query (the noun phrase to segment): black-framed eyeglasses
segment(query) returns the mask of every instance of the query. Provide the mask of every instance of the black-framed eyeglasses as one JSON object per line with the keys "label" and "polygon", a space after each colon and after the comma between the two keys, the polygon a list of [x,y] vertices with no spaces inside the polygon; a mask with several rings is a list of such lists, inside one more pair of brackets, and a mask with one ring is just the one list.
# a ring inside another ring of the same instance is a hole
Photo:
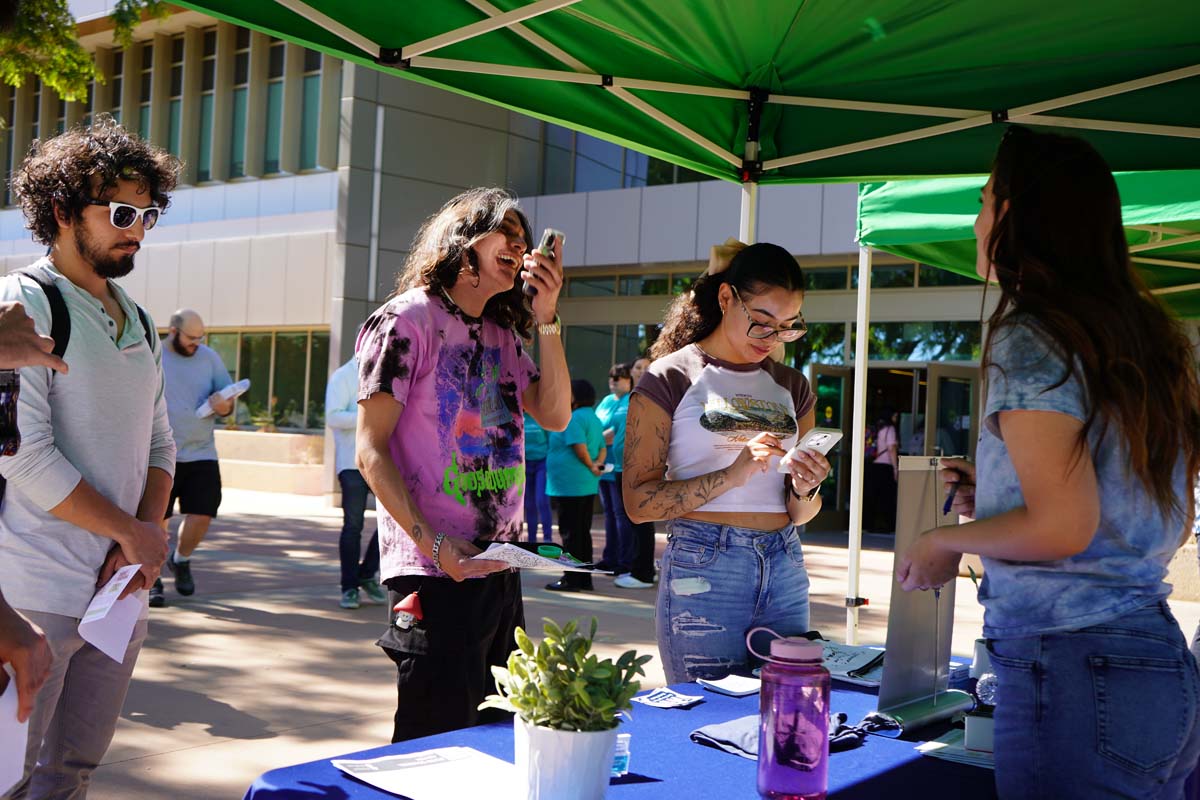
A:
{"label": "black-framed eyeglasses", "polygon": [[802,315],[798,315],[796,323],[789,327],[779,328],[754,320],[748,308],[741,299],[737,289],[731,285],[730,289],[750,324],[747,331],[747,336],[752,339],[763,340],[776,336],[779,342],[793,342],[803,337],[807,332],[807,325]]}
{"label": "black-framed eyeglasses", "polygon": [[143,208],[139,208],[132,205],[115,201],[106,201],[94,199],[87,199],[87,204],[109,208],[110,223],[116,228],[123,230],[130,228],[140,217],[144,230],[148,231],[155,227],[161,211],[159,207],[153,205]]}

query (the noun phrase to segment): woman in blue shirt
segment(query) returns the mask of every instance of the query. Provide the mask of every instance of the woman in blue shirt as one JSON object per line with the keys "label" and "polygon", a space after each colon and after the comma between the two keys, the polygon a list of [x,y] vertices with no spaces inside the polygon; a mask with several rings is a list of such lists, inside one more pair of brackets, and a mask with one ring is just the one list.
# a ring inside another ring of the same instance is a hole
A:
{"label": "woman in blue shirt", "polygon": [[550,501],[547,492],[546,460],[548,451],[549,434],[526,412],[524,416],[525,448],[525,469],[524,510],[529,542],[538,542],[538,528],[540,523],[543,542],[552,542],[552,515]]}
{"label": "woman in blue shirt", "polygon": [[[551,433],[547,458],[547,494],[558,499],[559,529],[565,551],[584,563],[592,563],[591,520],[606,451],[602,426],[594,410],[595,390],[588,380],[575,379],[571,381],[572,395],[572,416],[565,431]],[[593,590],[591,574],[569,571],[559,580],[546,586],[553,591]]]}
{"label": "woman in blue shirt", "polygon": [[1178,798],[1200,755],[1200,673],[1167,603],[1166,565],[1191,527],[1192,480],[1200,466],[1200,400],[1193,352],[1185,335],[1149,292],[1131,266],[1116,185],[1100,154],[1082,140],[1012,126],[1001,141],[976,224],[978,274],[1000,287],[1000,302],[989,322],[983,360],[988,386],[977,472],[963,461],[944,462],[943,478],[960,484],[955,507],[976,521],[927,531],[897,562],[897,578],[906,590],[938,587],[956,577],[961,553],[981,554],[986,572],[978,595],[985,608],[984,631],[998,680],[994,743],[997,789],[1001,798]]}

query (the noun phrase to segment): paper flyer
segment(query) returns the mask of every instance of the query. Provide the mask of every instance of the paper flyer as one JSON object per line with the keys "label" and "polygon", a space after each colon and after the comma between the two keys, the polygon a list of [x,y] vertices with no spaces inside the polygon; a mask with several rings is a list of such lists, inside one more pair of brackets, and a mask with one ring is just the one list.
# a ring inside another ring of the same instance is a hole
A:
{"label": "paper flyer", "polygon": [[472,558],[474,560],[490,560],[503,561],[511,566],[523,569],[556,571],[600,572],[583,564],[564,552],[557,558],[546,557],[509,543],[492,543],[488,549]]}
{"label": "paper flyer", "polygon": [[374,787],[414,800],[434,800],[473,797],[513,800],[518,796],[515,769],[512,764],[468,747],[446,747],[408,754],[398,754],[363,760],[334,759],[330,763],[340,770]]}
{"label": "paper flyer", "polygon": [[[243,379],[221,389],[218,393],[226,400],[235,398],[246,392],[250,387],[250,383],[249,379]],[[206,398],[205,401],[196,409],[195,413],[198,418],[205,418],[214,414],[214,412]]]}
{"label": "paper flyer", "polygon": [[10,666],[5,664],[2,672],[7,673],[7,686],[0,695],[0,794],[4,794],[23,777],[27,737],[28,721],[21,723],[17,721],[18,697],[15,676]]}
{"label": "paper flyer", "polygon": [[123,567],[114,574],[107,584],[97,592],[81,620],[78,630],[82,638],[119,663],[123,662],[132,633],[145,601],[137,592],[120,600],[120,594],[140,569],[140,563]]}

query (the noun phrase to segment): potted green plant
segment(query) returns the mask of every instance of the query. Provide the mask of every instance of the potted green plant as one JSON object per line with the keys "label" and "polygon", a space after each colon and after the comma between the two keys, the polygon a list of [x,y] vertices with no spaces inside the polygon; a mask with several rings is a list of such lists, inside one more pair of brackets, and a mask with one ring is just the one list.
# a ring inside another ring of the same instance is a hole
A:
{"label": "potted green plant", "polygon": [[590,652],[597,629],[597,620],[592,617],[589,635],[579,633],[576,619],[561,628],[549,619],[544,619],[544,639],[536,645],[521,627],[515,633],[517,648],[510,654],[507,667],[492,667],[499,693],[486,698],[479,708],[500,708],[514,713],[514,753],[518,776],[529,800],[598,800],[604,797],[609,780],[620,713],[631,709],[631,699],[642,687],[634,677],[645,674],[642,666],[652,658],[629,649],[616,660],[600,659]]}

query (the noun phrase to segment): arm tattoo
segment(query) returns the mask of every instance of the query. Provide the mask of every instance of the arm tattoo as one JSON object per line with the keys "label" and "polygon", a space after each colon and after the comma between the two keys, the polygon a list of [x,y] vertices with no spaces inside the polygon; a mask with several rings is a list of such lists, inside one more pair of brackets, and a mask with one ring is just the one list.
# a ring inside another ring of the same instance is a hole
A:
{"label": "arm tattoo", "polygon": [[409,533],[414,542],[420,543],[424,535],[424,532],[420,524],[414,522]]}
{"label": "arm tattoo", "polygon": [[638,496],[637,507],[655,519],[672,519],[699,508],[724,493],[731,487],[726,468],[685,480],[671,481],[663,479],[669,451],[671,429],[670,420],[655,422],[653,431],[647,436],[642,430],[646,422],[639,414],[630,414],[625,447],[627,462],[626,472],[633,478],[633,495]]}

